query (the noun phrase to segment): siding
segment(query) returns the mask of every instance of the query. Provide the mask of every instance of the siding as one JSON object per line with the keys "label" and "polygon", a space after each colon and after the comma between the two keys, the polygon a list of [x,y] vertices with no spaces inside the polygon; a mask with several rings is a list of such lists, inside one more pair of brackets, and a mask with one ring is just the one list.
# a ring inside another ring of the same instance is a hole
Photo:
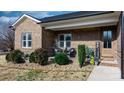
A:
{"label": "siding", "polygon": [[[33,21],[28,18],[24,18],[21,22],[18,23],[15,31],[15,49],[19,49],[24,52],[28,52],[26,53],[30,52],[29,53],[33,51],[38,48],[42,47],[42,30],[40,25]],[[21,43],[22,45],[21,41],[22,43],[21,38],[21,34],[24,32],[31,32],[32,34],[32,48],[30,49],[22,48],[22,46]]]}

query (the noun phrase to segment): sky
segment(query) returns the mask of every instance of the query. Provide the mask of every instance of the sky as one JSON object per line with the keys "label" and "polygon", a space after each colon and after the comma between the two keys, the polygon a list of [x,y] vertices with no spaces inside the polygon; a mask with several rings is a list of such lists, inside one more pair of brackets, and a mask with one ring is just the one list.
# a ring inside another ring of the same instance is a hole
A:
{"label": "sky", "polygon": [[4,32],[3,33],[8,30],[10,25],[12,24],[20,17],[24,14],[27,14],[39,19],[46,17],[48,17],[58,15],[73,12],[71,11],[0,11],[0,32]]}
{"label": "sky", "polygon": [[27,14],[40,19],[41,18],[52,16],[62,14],[72,12],[70,11],[0,11],[0,25],[3,24],[8,23],[8,22],[12,23],[18,19],[21,15],[26,14]]}

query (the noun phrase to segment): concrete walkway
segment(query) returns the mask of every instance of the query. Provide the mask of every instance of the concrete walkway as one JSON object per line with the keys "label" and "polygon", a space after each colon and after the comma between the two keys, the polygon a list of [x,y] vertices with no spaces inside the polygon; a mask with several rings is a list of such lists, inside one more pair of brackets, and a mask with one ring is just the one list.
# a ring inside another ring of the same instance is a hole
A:
{"label": "concrete walkway", "polygon": [[121,74],[120,69],[118,67],[104,66],[96,66],[93,70],[88,79],[88,81],[119,81],[123,79],[120,79],[121,75],[120,77]]}

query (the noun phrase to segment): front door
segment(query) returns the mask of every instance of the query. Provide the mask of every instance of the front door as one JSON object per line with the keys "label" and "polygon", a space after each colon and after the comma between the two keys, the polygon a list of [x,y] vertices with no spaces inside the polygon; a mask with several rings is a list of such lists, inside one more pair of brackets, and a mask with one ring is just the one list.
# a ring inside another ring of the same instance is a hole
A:
{"label": "front door", "polygon": [[102,51],[101,56],[103,58],[100,58],[104,61],[110,61],[114,60],[113,55],[114,57],[113,52],[113,46],[112,41],[113,37],[112,34],[112,30],[105,30],[107,31],[103,31],[102,36],[103,36],[102,39],[102,43],[101,48],[102,46],[101,51]]}

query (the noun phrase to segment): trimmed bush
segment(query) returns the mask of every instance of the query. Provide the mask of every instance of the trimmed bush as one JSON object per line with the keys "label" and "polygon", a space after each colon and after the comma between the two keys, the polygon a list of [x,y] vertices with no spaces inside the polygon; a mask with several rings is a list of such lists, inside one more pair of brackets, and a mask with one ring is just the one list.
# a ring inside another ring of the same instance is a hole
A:
{"label": "trimmed bush", "polygon": [[23,57],[21,56],[23,55],[17,54],[14,58],[14,63],[24,63],[25,61]]}
{"label": "trimmed bush", "polygon": [[40,48],[38,49],[36,49],[35,52],[37,55],[36,59],[38,60],[36,60],[38,64],[43,65],[49,64],[48,63],[48,53],[46,49]]}
{"label": "trimmed bush", "polygon": [[7,63],[8,62],[12,61],[12,53],[8,53],[6,56]]}
{"label": "trimmed bush", "polygon": [[55,63],[56,63],[60,65],[64,65],[69,64],[69,60],[68,56],[64,53],[59,53],[55,55],[55,61],[54,59]]}
{"label": "trimmed bush", "polygon": [[46,49],[40,48],[38,49],[37,49],[33,52],[31,54],[29,58],[29,61],[32,62],[37,63],[41,65],[47,65],[48,63],[48,53]]}
{"label": "trimmed bush", "polygon": [[14,63],[24,63],[25,62],[23,57],[24,55],[24,53],[19,50],[15,50],[13,51],[12,51],[6,55],[6,59],[8,62],[11,61]]}
{"label": "trimmed bush", "polygon": [[82,67],[84,63],[86,58],[86,54],[85,45],[78,45],[78,59],[80,67]]}
{"label": "trimmed bush", "polygon": [[20,64],[19,60],[23,59],[24,53],[19,50],[15,50],[13,51],[12,52],[12,61],[16,63],[18,63],[19,62]]}
{"label": "trimmed bush", "polygon": [[37,56],[35,52],[32,52],[29,57],[29,62],[31,63],[35,62],[33,63],[36,63],[36,58]]}

